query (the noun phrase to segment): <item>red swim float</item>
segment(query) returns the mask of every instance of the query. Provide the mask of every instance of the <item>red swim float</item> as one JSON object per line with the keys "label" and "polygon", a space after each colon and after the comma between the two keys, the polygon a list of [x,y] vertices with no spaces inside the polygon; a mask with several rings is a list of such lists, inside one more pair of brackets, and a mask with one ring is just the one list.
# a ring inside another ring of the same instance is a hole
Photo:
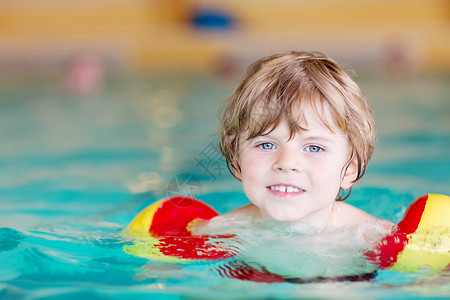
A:
{"label": "red swim float", "polygon": [[402,272],[415,272],[423,270],[430,270],[438,272],[446,268],[450,263],[450,197],[438,194],[429,194],[421,197],[416,200],[408,207],[403,218],[399,223],[395,233],[384,238],[373,252],[367,253],[368,259],[382,268]]}
{"label": "red swim float", "polygon": [[193,235],[190,230],[190,226],[194,223],[199,221],[211,219],[219,214],[216,210],[199,200],[192,198],[181,196],[176,196],[171,198],[160,200],[149,206],[140,212],[129,225],[127,230],[127,234],[135,238],[135,243],[124,247],[125,252],[138,256],[169,262],[190,262],[194,260],[226,260],[236,254],[236,248],[226,246],[224,240],[235,237],[232,235]]}

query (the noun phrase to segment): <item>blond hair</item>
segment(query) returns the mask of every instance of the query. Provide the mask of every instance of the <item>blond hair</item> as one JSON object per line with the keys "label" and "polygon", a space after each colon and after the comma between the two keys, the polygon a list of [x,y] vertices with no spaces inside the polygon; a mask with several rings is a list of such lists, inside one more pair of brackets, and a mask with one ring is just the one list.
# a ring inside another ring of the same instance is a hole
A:
{"label": "blond hair", "polygon": [[281,120],[286,120],[290,128],[292,138],[297,131],[305,129],[299,126],[298,117],[293,115],[294,108],[299,108],[300,113],[305,105],[309,105],[317,112],[324,124],[331,130],[332,124],[325,118],[323,109],[326,104],[330,109],[334,124],[346,135],[351,147],[351,156],[347,165],[356,157],[358,164],[358,172],[354,183],[362,177],[373,151],[376,137],[376,128],[370,103],[356,83],[352,79],[336,62],[320,53],[312,52],[297,52],[296,51],[265,57],[251,64],[247,71],[247,75],[231,96],[225,100],[221,107],[220,128],[220,148],[226,160],[231,173],[235,175],[233,170],[241,170],[238,163],[239,143],[242,134],[246,132],[246,138],[250,139],[271,131],[279,124]]}

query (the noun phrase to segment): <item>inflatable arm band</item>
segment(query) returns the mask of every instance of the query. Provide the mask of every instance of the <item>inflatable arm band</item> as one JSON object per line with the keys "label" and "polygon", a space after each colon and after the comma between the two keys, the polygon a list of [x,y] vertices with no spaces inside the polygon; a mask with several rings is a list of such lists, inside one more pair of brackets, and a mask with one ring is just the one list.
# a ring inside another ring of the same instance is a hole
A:
{"label": "inflatable arm band", "polygon": [[417,272],[423,270],[430,270],[438,272],[446,268],[450,263],[450,197],[439,194],[429,194],[421,197],[410,204],[398,226],[397,231],[393,234],[384,238],[374,252],[367,254],[368,259],[382,268],[402,272]]}
{"label": "inflatable arm band", "polygon": [[199,200],[187,197],[177,196],[170,198],[161,200],[152,204],[140,212],[129,225],[127,229],[127,234],[135,238],[134,245],[124,246],[124,251],[130,254],[153,259],[165,262],[190,262],[194,260],[224,260],[236,255],[235,248],[225,247],[224,239],[234,238],[234,235],[193,235],[189,229],[194,222],[204,220],[208,220],[220,214],[211,207]]}

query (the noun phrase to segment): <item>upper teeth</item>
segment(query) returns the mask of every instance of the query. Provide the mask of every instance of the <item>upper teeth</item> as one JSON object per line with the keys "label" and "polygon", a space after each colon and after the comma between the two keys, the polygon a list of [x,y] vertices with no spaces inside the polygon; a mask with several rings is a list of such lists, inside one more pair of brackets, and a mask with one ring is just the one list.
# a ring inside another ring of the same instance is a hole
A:
{"label": "upper teeth", "polygon": [[276,186],[270,186],[271,190],[285,192],[297,192],[301,191],[297,188],[292,186],[274,185]]}

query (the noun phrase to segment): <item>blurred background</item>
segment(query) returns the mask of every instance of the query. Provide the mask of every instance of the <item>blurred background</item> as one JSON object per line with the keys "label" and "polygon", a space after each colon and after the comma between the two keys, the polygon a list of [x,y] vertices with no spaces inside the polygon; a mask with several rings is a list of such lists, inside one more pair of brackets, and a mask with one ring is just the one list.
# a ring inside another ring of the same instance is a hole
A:
{"label": "blurred background", "polygon": [[43,74],[67,69],[74,64],[94,69],[101,65],[102,69],[111,72],[124,72],[213,71],[226,76],[232,75],[250,62],[264,55],[293,49],[321,51],[341,62],[352,66],[359,71],[400,73],[421,72],[447,72],[450,68],[450,0],[386,0],[372,1],[350,0],[248,0],[244,1],[232,0],[41,0],[0,0],[0,72],[11,76],[13,72]]}
{"label": "blurred background", "polygon": [[195,175],[206,190],[240,190],[239,183],[228,173],[217,148],[211,146],[217,142],[217,110],[220,104],[236,87],[249,63],[265,55],[292,50],[320,51],[332,57],[353,75],[372,100],[380,138],[368,173],[363,180],[368,186],[418,188],[414,196],[430,191],[449,192],[450,104],[450,1],[446,0],[244,0],[0,0],[0,166],[0,188],[13,194],[28,187],[35,196],[37,191],[115,189],[134,194],[152,192],[158,197],[168,194],[168,187],[181,174]]}

